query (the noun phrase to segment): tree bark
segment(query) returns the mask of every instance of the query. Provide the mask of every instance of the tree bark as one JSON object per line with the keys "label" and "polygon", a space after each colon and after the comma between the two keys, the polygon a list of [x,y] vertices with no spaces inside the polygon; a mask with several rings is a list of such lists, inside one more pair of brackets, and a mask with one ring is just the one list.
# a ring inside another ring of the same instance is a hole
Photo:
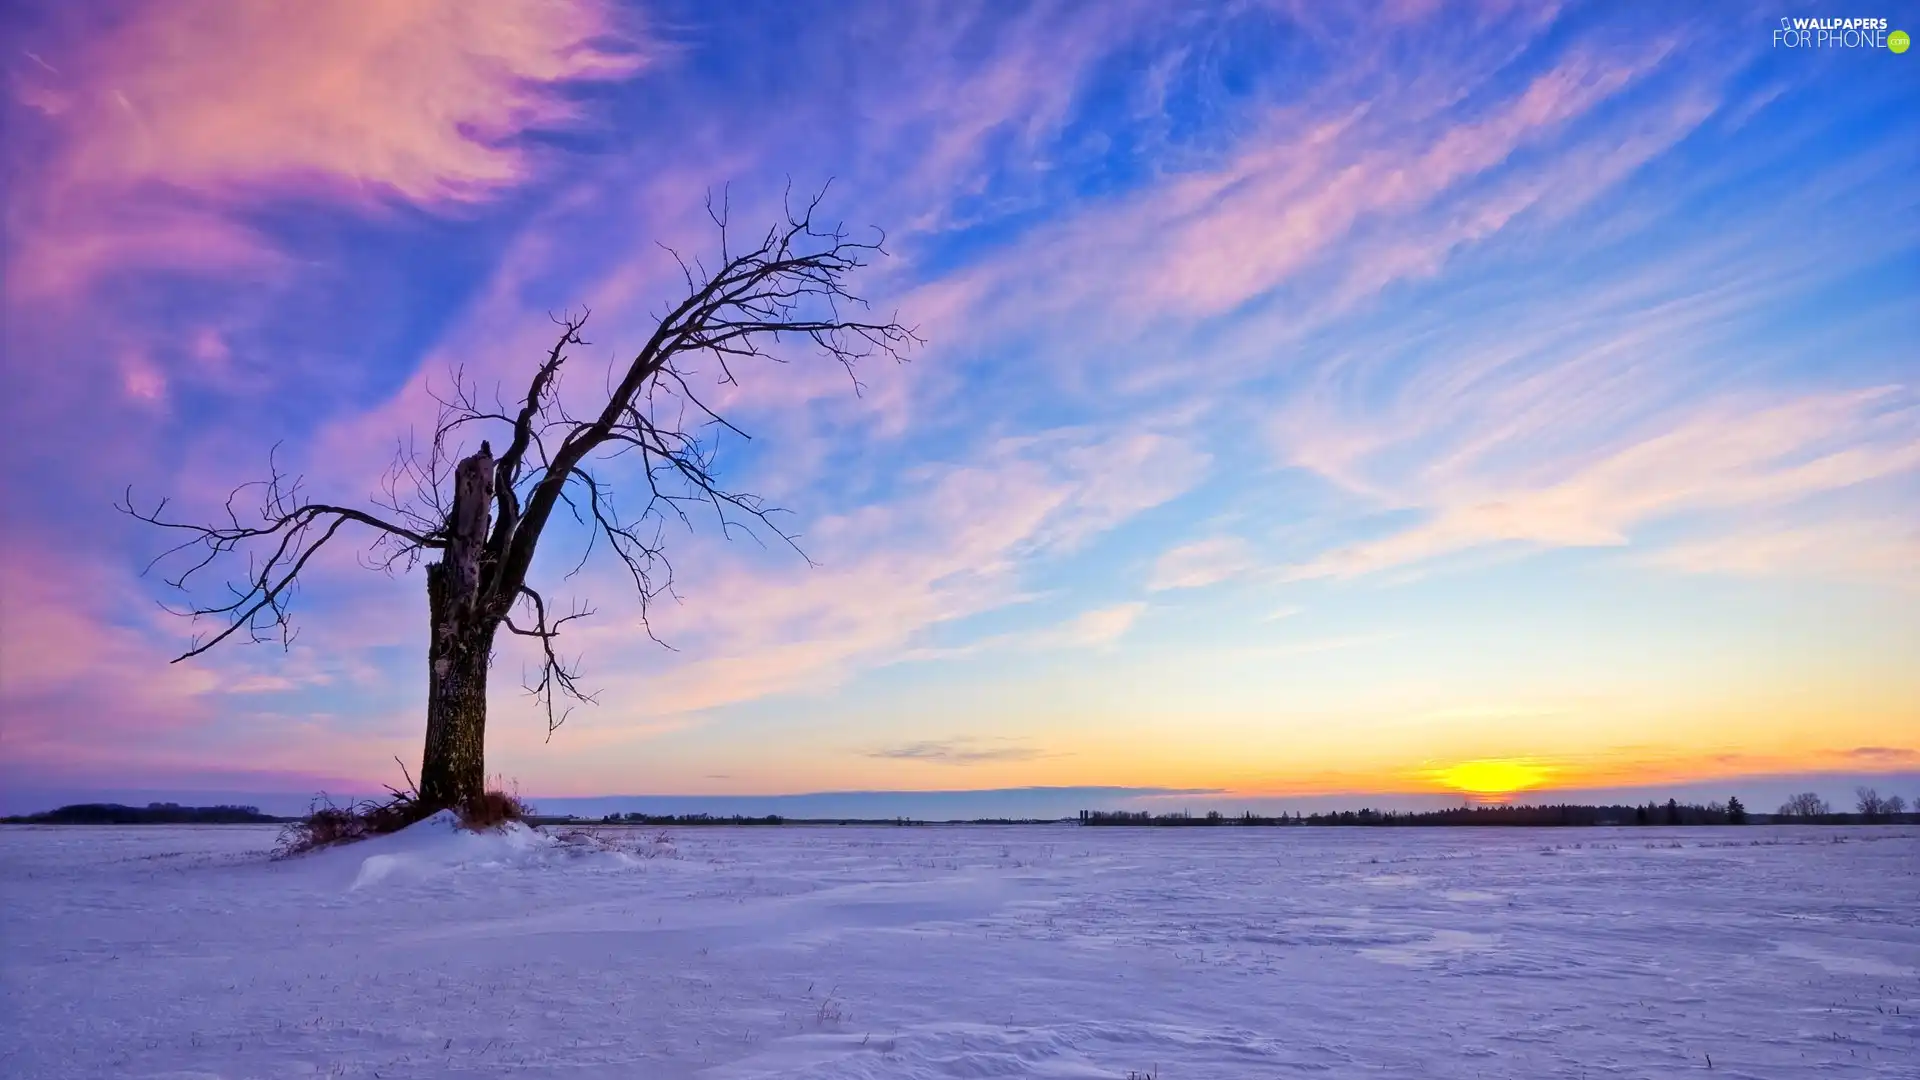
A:
{"label": "tree bark", "polygon": [[444,559],[427,567],[430,625],[428,714],[419,790],[420,802],[433,809],[461,806],[484,793],[484,751],[487,701],[486,686],[494,637],[500,617],[481,595],[482,575],[481,557],[487,538],[494,479],[494,459],[484,441],[479,452],[461,461],[456,468],[453,503],[446,522],[448,545]]}

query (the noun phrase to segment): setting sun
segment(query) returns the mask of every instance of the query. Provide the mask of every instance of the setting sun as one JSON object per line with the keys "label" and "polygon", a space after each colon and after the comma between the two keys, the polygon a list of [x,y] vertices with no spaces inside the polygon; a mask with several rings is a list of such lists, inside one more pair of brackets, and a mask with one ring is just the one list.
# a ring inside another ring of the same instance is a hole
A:
{"label": "setting sun", "polygon": [[1552,769],[1528,759],[1488,759],[1460,763],[1432,772],[1433,777],[1449,788],[1482,798],[1501,799],[1516,792],[1541,786],[1551,773]]}

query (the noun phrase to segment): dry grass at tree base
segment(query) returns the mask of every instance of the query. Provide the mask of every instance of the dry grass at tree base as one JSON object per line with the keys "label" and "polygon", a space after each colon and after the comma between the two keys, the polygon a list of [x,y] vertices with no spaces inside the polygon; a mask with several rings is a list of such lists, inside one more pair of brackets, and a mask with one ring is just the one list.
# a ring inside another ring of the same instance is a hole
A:
{"label": "dry grass at tree base", "polygon": [[[341,807],[322,797],[305,818],[282,829],[275,855],[282,858],[399,831],[432,815],[436,810],[420,802],[415,792],[390,789],[388,800],[367,800]],[[509,822],[520,821],[530,816],[533,809],[516,794],[498,790],[491,790],[452,808],[462,828],[479,831],[499,828]]]}
{"label": "dry grass at tree base", "polygon": [[489,790],[469,801],[463,806],[456,809],[461,825],[470,830],[482,830],[498,828],[509,822],[521,821],[532,815],[532,807],[524,802],[515,794],[497,790]]}

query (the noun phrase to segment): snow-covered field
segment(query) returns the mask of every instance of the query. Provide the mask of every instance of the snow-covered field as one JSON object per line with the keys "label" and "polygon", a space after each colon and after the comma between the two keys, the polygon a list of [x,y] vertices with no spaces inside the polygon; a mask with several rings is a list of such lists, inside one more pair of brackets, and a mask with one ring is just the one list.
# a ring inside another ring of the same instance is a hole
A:
{"label": "snow-covered field", "polygon": [[1112,1078],[1407,1077],[1920,1077],[1920,833],[1911,828],[1493,830],[944,828],[610,830],[604,844],[564,844],[537,834],[458,836],[426,824],[405,835],[290,861],[266,860],[275,832],[251,828],[0,828],[0,1075],[7,1077],[382,1077],[743,1078],[986,1077]]}

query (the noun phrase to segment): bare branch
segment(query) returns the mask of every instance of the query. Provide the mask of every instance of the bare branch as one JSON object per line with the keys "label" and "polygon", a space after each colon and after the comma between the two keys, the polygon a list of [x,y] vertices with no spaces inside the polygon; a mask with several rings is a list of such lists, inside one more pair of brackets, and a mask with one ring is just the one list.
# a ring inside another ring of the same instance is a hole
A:
{"label": "bare branch", "polygon": [[[852,373],[858,361],[878,355],[900,360],[921,338],[895,319],[880,321],[844,313],[867,310],[867,303],[847,287],[846,278],[884,251],[884,233],[870,241],[854,240],[839,226],[822,227],[815,221],[825,188],[799,208],[789,207],[786,223],[769,230],[751,250],[733,250],[724,191],[718,207],[710,197],[708,211],[720,233],[721,264],[713,273],[672,252],[688,283],[689,295],[662,317],[654,332],[613,385],[598,418],[569,427],[529,497],[510,537],[497,531],[497,590],[521,587],[547,520],[573,482],[599,486],[589,463],[600,452],[640,451],[651,496],[638,518],[670,513],[683,519],[682,503],[701,500],[712,508],[724,535],[768,529],[791,545],[795,539],[771,521],[776,510],[750,494],[726,490],[714,475],[712,447],[676,424],[659,424],[648,410],[661,383],[730,434],[744,435],[693,394],[683,364],[703,355],[716,363],[721,384],[737,383],[733,362],[747,357],[785,361],[776,351],[785,339],[803,340]],[[650,595],[645,574],[633,575],[643,601]],[[624,531],[602,523],[601,532],[609,540]],[[663,490],[662,480],[672,480],[678,491]],[[640,543],[640,552],[657,550]]]}
{"label": "bare branch", "polygon": [[512,634],[538,639],[544,658],[538,679],[525,684],[525,690],[545,707],[548,727],[547,739],[564,723],[571,711],[570,707],[556,714],[556,696],[560,694],[585,703],[597,703],[599,695],[582,690],[577,682],[578,668],[564,661],[554,647],[554,641],[564,624],[593,614],[590,608],[576,607],[564,616],[549,621],[547,606],[541,594],[530,588],[523,588],[521,594],[531,609],[534,620],[532,627],[523,628],[516,624],[510,614],[503,618],[503,624]]}
{"label": "bare branch", "polygon": [[[183,535],[183,539],[150,562],[144,572],[151,572],[177,555],[193,556],[179,572],[162,578],[170,587],[191,596],[200,573],[227,555],[245,552],[249,569],[240,580],[226,582],[224,602],[189,602],[183,607],[166,609],[194,620],[211,617],[225,620],[225,627],[203,641],[197,637],[173,663],[198,655],[242,631],[255,643],[277,637],[284,647],[293,639],[290,603],[301,570],[348,524],[375,530],[375,544],[392,546],[387,563],[445,545],[440,535],[398,524],[362,510],[306,500],[298,477],[289,478],[278,468],[277,453],[269,456],[269,479],[236,486],[225,503],[227,524],[203,525],[166,518],[168,502],[163,498],[150,511],[137,508],[130,487],[115,507],[140,521]],[[259,492],[258,525],[243,522],[235,502],[250,490]]]}
{"label": "bare branch", "polygon": [[[268,479],[236,489],[225,505],[225,522],[201,526],[171,519],[164,500],[149,510],[136,510],[130,491],[119,509],[182,538],[154,562],[176,568],[166,582],[188,595],[217,562],[245,561],[220,598],[189,601],[178,613],[225,623],[204,641],[196,636],[182,660],[234,637],[291,642],[290,602],[315,554],[353,527],[372,533],[362,563],[389,573],[451,548],[457,471],[474,460],[491,485],[475,485],[471,468],[463,491],[491,491],[486,512],[474,513],[474,495],[462,502],[472,529],[486,528],[484,543],[463,539],[460,586],[428,574],[436,656],[487,657],[498,628],[540,641],[542,666],[527,688],[546,708],[550,736],[567,718],[556,700],[592,701],[554,644],[562,626],[592,613],[584,606],[557,615],[527,578],[548,522],[562,505],[587,532],[571,576],[603,549],[620,561],[639,602],[641,623],[651,637],[650,603],[674,595],[674,572],[666,552],[666,528],[710,520],[724,537],[776,538],[806,558],[779,507],[724,482],[719,465],[722,445],[749,435],[719,413],[714,389],[737,385],[753,361],[787,364],[802,349],[841,365],[859,394],[858,364],[876,358],[903,360],[922,339],[894,316],[879,317],[851,286],[852,276],[885,253],[883,232],[859,238],[819,218],[827,188],[797,201],[789,184],[783,218],[762,233],[744,233],[733,224],[728,190],[709,194],[706,208],[717,234],[717,261],[666,249],[681,272],[686,294],[662,312],[639,350],[609,364],[603,393],[566,395],[594,411],[575,416],[563,399],[562,382],[590,312],[557,314],[553,342],[518,395],[480,388],[464,369],[454,368],[450,383],[426,388],[439,409],[432,432],[401,440],[368,510],[310,501],[270,456]],[[242,517],[240,503],[258,496],[257,519]],[[489,444],[505,448],[489,460]]]}

